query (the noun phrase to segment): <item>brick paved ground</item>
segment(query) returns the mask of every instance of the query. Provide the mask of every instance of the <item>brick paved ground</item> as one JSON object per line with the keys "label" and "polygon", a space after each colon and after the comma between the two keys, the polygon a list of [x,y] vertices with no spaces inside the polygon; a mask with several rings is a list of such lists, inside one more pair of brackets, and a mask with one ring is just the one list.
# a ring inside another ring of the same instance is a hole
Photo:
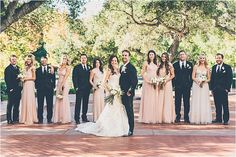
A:
{"label": "brick paved ground", "polygon": [[[20,156],[26,157],[30,156],[34,157],[55,156],[106,156],[128,156],[132,157],[141,156],[185,157],[224,156],[236,156],[235,147],[235,105],[235,96],[230,96],[230,113],[231,117],[230,121],[230,125],[226,126],[222,125],[187,125],[183,123],[178,125],[174,124],[154,124],[156,125],[141,124],[136,122],[134,136],[130,137],[109,138],[87,135],[74,131],[75,126],[74,122],[70,124],[61,125],[53,124],[49,124],[26,126],[21,124],[15,125],[7,125],[5,121],[1,123],[1,156],[5,156],[9,157]],[[139,100],[135,100],[135,116],[137,121],[139,106]],[[91,120],[91,104],[89,110],[89,117]],[[72,101],[71,105],[72,111],[74,107],[74,104]],[[73,102],[73,95],[71,99]],[[213,104],[212,107],[214,109]]]}

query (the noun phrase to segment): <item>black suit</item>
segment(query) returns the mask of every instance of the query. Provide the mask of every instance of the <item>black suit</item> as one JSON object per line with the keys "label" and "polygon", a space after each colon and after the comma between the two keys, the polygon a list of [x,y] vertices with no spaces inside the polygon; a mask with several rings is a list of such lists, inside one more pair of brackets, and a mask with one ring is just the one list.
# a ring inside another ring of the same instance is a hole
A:
{"label": "black suit", "polygon": [[90,73],[90,66],[86,65],[87,68],[85,70],[82,65],[83,64],[79,64],[74,67],[72,76],[74,88],[76,89],[76,98],[75,113],[74,118],[76,122],[78,122],[80,118],[81,102],[81,100],[83,100],[82,109],[82,120],[85,121],[87,120],[87,116],[89,97],[90,91],[92,87],[89,81]]}
{"label": "black suit", "polygon": [[186,61],[186,64],[184,68],[182,68],[182,64],[180,67],[180,61],[177,62],[173,64],[175,74],[175,78],[173,80],[173,85],[175,88],[175,104],[176,120],[180,120],[181,116],[180,112],[181,110],[181,101],[183,96],[184,108],[184,119],[185,121],[189,121],[190,100],[190,92],[192,85],[193,81],[192,78],[192,74],[193,66],[191,62]]}
{"label": "black suit", "polygon": [[37,91],[38,112],[38,118],[39,122],[43,122],[44,101],[45,96],[46,97],[47,109],[47,121],[50,122],[52,118],[53,112],[53,97],[55,85],[55,73],[51,74],[50,70],[52,68],[47,65],[47,71],[43,72],[42,70],[42,66],[36,69],[36,78],[35,83]]}
{"label": "black suit", "polygon": [[[134,126],[134,120],[133,103],[133,98],[135,94],[135,89],[138,82],[137,76],[137,72],[136,69],[132,64],[128,63],[126,66],[125,71],[122,71],[122,68],[124,65],[120,68],[121,75],[120,78],[119,83],[122,91],[124,91],[124,93],[122,96],[122,103],[125,107],[127,113],[129,124],[129,131],[132,132],[133,132]],[[128,96],[127,93],[129,90],[131,94],[131,96]]]}
{"label": "black suit", "polygon": [[[20,71],[18,66],[14,67],[14,66],[10,64],[11,65],[7,66],[4,72],[5,80],[7,88],[8,99],[7,110],[7,120],[8,122],[13,120],[13,122],[18,122],[19,120],[19,107],[21,96],[21,92],[22,88],[20,85],[20,79],[18,79],[18,75],[20,74]],[[13,118],[12,115],[12,107],[13,109]]]}
{"label": "black suit", "polygon": [[213,93],[216,110],[216,119],[218,122],[222,122],[222,106],[223,108],[224,113],[223,118],[224,122],[226,122],[227,123],[229,119],[228,98],[228,93],[230,90],[233,76],[232,75],[232,70],[230,66],[226,64],[223,63],[220,70],[216,72],[217,65],[215,65],[212,67],[212,71],[210,83],[210,89],[211,89]]}

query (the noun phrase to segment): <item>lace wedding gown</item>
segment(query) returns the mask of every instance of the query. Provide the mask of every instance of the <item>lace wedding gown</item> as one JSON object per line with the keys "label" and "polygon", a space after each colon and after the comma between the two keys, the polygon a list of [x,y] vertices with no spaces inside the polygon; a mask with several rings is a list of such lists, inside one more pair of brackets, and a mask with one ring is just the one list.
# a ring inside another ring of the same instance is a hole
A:
{"label": "lace wedding gown", "polygon": [[[107,104],[96,122],[97,123],[90,122],[77,125],[77,127],[75,130],[85,133],[100,136],[116,137],[121,136],[127,135],[129,130],[128,120],[126,111],[124,106],[121,101],[121,97],[119,96],[115,96],[113,103],[114,104]],[[115,88],[119,87],[119,79],[120,75],[118,74],[114,74],[113,76],[112,74],[108,82],[108,85]]]}

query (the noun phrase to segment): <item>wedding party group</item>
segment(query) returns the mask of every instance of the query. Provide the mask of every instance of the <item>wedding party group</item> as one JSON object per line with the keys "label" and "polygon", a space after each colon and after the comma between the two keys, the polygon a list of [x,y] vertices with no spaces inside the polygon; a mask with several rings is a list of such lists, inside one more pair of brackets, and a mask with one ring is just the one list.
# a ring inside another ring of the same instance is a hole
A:
{"label": "wedding party group", "polygon": [[[76,95],[74,114],[74,120],[77,125],[75,130],[83,133],[101,136],[115,137],[122,136],[132,136],[134,129],[134,120],[133,99],[135,95],[135,90],[138,82],[137,71],[135,67],[130,61],[131,54],[129,50],[122,50],[122,63],[121,67],[118,57],[114,55],[109,56],[108,67],[105,71],[103,68],[103,61],[99,58],[95,58],[91,67],[87,62],[88,57],[85,53],[80,56],[81,63],[77,65],[71,70],[70,61],[67,55],[63,55],[59,66],[53,66],[48,63],[48,58],[45,56],[41,58],[41,65],[36,69],[34,55],[30,54],[26,57],[24,70],[20,70],[19,66],[17,66],[17,56],[13,54],[10,58],[10,64],[6,68],[4,73],[8,96],[7,113],[7,124],[24,123],[22,124],[31,125],[35,123],[42,124],[44,119],[44,101],[46,98],[47,123],[65,124],[72,122],[72,116],[69,97],[69,80],[72,71],[72,80]],[[181,117],[181,104],[183,99],[184,112],[183,117],[185,123],[200,124],[219,123],[227,125],[229,120],[228,93],[230,90],[233,76],[231,67],[223,62],[224,55],[220,53],[215,54],[216,64],[210,69],[205,54],[200,54],[194,66],[191,62],[187,61],[187,55],[185,51],[181,50],[178,55],[179,60],[173,64],[169,61],[169,53],[162,53],[159,60],[155,51],[151,49],[147,54],[147,58],[143,65],[141,72],[143,80],[141,99],[138,122],[151,124],[166,123],[180,123]],[[90,123],[87,117],[89,98],[92,89],[93,95],[93,119]],[[212,121],[212,111],[210,101],[210,89],[213,94],[216,112],[216,118]],[[56,98],[55,103],[53,98],[55,93]],[[56,73],[59,79],[56,82]]]}

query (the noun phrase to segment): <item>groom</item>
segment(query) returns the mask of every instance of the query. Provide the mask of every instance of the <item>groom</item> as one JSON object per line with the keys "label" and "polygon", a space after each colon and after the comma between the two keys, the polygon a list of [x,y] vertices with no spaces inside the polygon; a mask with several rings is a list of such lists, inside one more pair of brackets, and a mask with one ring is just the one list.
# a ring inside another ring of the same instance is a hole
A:
{"label": "groom", "polygon": [[131,53],[127,50],[123,50],[122,53],[122,57],[124,65],[121,66],[120,71],[121,74],[119,82],[121,89],[124,93],[122,96],[122,103],[125,107],[127,113],[129,125],[129,131],[128,136],[132,136],[133,134],[134,125],[134,121],[133,102],[133,98],[135,94],[135,89],[138,81],[137,77],[137,73],[135,67],[129,62]]}

